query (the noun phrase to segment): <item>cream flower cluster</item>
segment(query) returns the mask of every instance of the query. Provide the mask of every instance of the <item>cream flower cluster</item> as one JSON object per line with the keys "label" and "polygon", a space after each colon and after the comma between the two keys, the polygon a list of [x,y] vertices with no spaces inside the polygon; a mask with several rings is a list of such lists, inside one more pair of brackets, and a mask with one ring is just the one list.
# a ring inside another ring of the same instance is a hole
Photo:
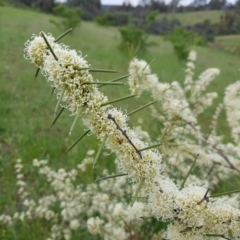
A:
{"label": "cream flower cluster", "polygon": [[[218,202],[215,204],[205,196],[206,187],[202,186],[197,186],[191,185],[181,189],[170,179],[162,176],[161,154],[157,151],[150,150],[140,151],[149,145],[140,140],[135,132],[128,127],[126,121],[128,117],[120,111],[110,106],[102,106],[107,104],[107,99],[95,86],[87,84],[93,82],[92,77],[88,70],[89,64],[79,55],[74,51],[63,45],[57,45],[53,40],[54,50],[56,57],[52,56],[46,46],[44,51],[42,41],[35,41],[34,37],[26,46],[25,52],[27,56],[33,62],[38,64],[44,74],[54,87],[58,97],[73,114],[78,114],[81,108],[84,124],[102,141],[106,139],[105,144],[107,148],[116,153],[118,160],[120,169],[128,174],[131,179],[142,184],[142,192],[148,203],[148,207],[154,216],[160,219],[173,221],[171,226],[179,226],[179,233],[189,230],[188,234],[190,237],[199,235],[204,236],[213,232],[208,227],[210,223],[216,234],[220,233],[227,236],[231,233],[232,236],[240,236],[239,230],[240,224],[234,211],[239,215],[238,209],[229,207],[219,215],[218,211],[219,207]],[[189,104],[184,97],[184,93],[177,82],[171,85],[167,84],[158,83],[158,79],[155,74],[150,74],[150,67],[145,63],[134,59],[130,67],[130,82],[132,81],[133,92],[139,94],[145,89],[151,90],[154,99],[162,103],[164,110],[171,120],[167,125],[170,132],[179,133],[179,129],[176,128],[176,123],[183,122],[188,124],[188,130],[197,123],[196,118],[190,109]],[[60,173],[60,183],[54,181],[53,187],[63,190],[66,186],[66,194],[70,193],[69,179],[66,183],[65,178],[69,175],[62,171]],[[100,226],[104,224],[103,219],[90,218],[87,224],[90,232],[95,233],[99,233]],[[72,212],[70,208],[73,204],[73,210],[76,206],[74,202],[69,205],[69,212],[62,212],[63,218],[69,221],[74,217],[74,212],[81,211],[81,206]],[[206,82],[202,76],[199,81],[205,86],[211,81],[206,79]],[[48,174],[44,172],[51,180],[55,174]],[[121,212],[121,205],[114,212]],[[208,79],[212,79],[212,74],[207,74]],[[75,221],[69,226],[78,226]],[[178,94],[173,99],[174,93]],[[75,177],[75,171],[71,175]],[[172,237],[168,239],[177,239]],[[45,171],[49,171],[47,167]],[[70,228],[66,230],[68,232]]]}
{"label": "cream flower cluster", "polygon": [[45,53],[43,49],[44,39],[41,42],[38,37],[34,35],[32,40],[27,42],[25,50],[26,58],[31,60],[35,64],[34,57],[38,54],[38,61],[42,63],[40,67],[47,79],[52,82],[52,87],[54,87],[58,97],[65,104],[64,107],[68,108],[72,114],[76,114],[82,111],[84,124],[101,140],[107,138],[106,143],[106,147],[116,153],[119,158],[121,169],[129,174],[129,177],[135,180],[145,179],[146,182],[160,175],[161,167],[161,155],[154,151],[148,150],[141,152],[137,150],[147,147],[145,143],[139,140],[134,132],[126,125],[127,116],[110,106],[100,107],[107,102],[107,97],[100,93],[95,85],[86,83],[92,83],[93,79],[87,68],[91,67],[75,50],[71,50],[63,44],[56,44],[51,36],[47,36],[48,42],[53,42],[55,47],[53,49],[58,60],[45,48]]}
{"label": "cream flower cluster", "polygon": [[[24,222],[25,221],[37,222],[47,226],[50,230],[47,240],[58,240],[62,239],[67,240],[72,239],[76,231],[87,230],[94,235],[99,234],[101,238],[106,240],[111,239],[123,240],[127,239],[131,236],[138,236],[146,234],[142,230],[142,226],[148,224],[148,220],[141,219],[140,217],[148,217],[149,213],[145,204],[137,201],[131,209],[128,205],[127,199],[119,196],[131,195],[137,186],[127,184],[127,177],[111,179],[107,181],[103,181],[98,184],[89,184],[87,187],[77,182],[77,174],[83,174],[89,164],[92,164],[94,157],[89,155],[90,151],[80,165],[73,169],[68,171],[62,168],[54,171],[49,165],[48,161],[33,159],[34,175],[39,178],[44,177],[40,180],[44,185],[44,191],[32,187],[31,182],[24,181],[26,175],[23,170],[23,166],[19,158],[15,165],[15,171],[17,180],[16,183],[18,189],[17,195],[20,200],[21,208],[11,215],[0,214],[0,223],[11,227],[18,221]],[[23,184],[27,189],[19,191]],[[107,170],[104,170],[103,175],[108,175]],[[21,173],[21,186],[18,180]],[[31,189],[34,189],[33,193]]]}
{"label": "cream flower cluster", "polygon": [[[233,237],[239,237],[239,231],[234,227],[238,224],[239,214],[239,210],[228,205],[225,210],[219,211],[222,201],[211,201],[207,198],[203,199],[206,192],[206,187],[200,187],[196,185],[189,185],[189,183],[195,182],[195,184],[208,184],[210,180],[213,188],[218,182],[218,178],[227,178],[234,171],[233,166],[240,170],[239,159],[240,153],[236,146],[232,144],[223,144],[220,137],[214,135],[207,138],[201,133],[201,129],[197,120],[197,115],[202,111],[194,109],[204,109],[212,104],[212,100],[216,97],[216,93],[206,93],[202,98],[202,95],[208,85],[219,73],[219,69],[209,69],[202,74],[195,83],[192,79],[194,72],[196,56],[196,52],[191,52],[189,58],[190,62],[187,65],[185,84],[185,89],[182,89],[178,82],[166,85],[155,80],[151,82],[152,77],[150,69],[145,61],[134,59],[130,62],[129,73],[137,76],[138,84],[132,84],[133,77],[129,77],[129,86],[133,93],[138,89],[151,91],[154,100],[159,101],[158,111],[154,110],[154,116],[164,122],[166,129],[162,146],[160,146],[165,161],[169,163],[166,171],[171,177],[173,169],[176,177],[176,168],[178,171],[178,177],[179,185],[182,181],[181,176],[186,176],[190,168],[189,164],[189,160],[199,155],[197,165],[202,176],[206,176],[206,169],[211,169],[211,173],[208,179],[201,180],[195,175],[188,177],[187,183],[187,187],[180,190],[170,179],[160,180],[155,182],[159,188],[149,196],[150,209],[154,215],[163,220],[178,219],[170,224],[166,233],[166,239],[207,239],[209,234],[226,236],[234,229]],[[215,125],[221,109],[223,105],[220,105],[216,112],[214,117]],[[197,106],[193,105],[193,111],[190,108],[192,100],[197,101]],[[190,100],[186,97],[191,89]],[[224,223],[230,219],[231,224],[227,225]],[[222,216],[225,220],[220,220],[218,213]],[[182,114],[184,108],[186,116]],[[211,168],[212,163],[217,165]],[[186,121],[187,117],[192,120]]]}
{"label": "cream flower cluster", "polygon": [[[152,74],[149,66],[147,62],[134,58],[130,63],[129,67],[129,71],[130,77],[129,75],[128,82],[132,93],[141,94],[143,90],[151,91],[153,98],[157,101],[161,102],[162,106],[162,111],[168,115],[173,119],[183,119],[188,122],[196,123],[196,119],[192,116],[188,109],[188,103],[181,97],[182,91],[177,82],[172,83],[172,85],[166,83],[162,83],[158,81],[158,77],[154,74]],[[175,97],[174,93],[178,93],[179,95]]]}
{"label": "cream flower cluster", "polygon": [[[134,58],[130,63],[129,72],[130,76],[129,77],[129,81],[128,81],[132,94],[137,94],[138,96],[139,97],[143,90],[145,90],[149,87],[154,86],[157,82],[158,79],[156,75],[150,75],[151,72],[149,67],[147,63],[146,62],[142,60],[138,60]],[[151,81],[148,81],[148,78],[151,78]]]}
{"label": "cream flower cluster", "polygon": [[[160,103],[157,106],[158,111],[153,110],[153,115],[165,125],[166,131],[164,138],[164,144],[160,147],[165,159],[172,165],[178,168],[181,173],[179,176],[185,176],[189,169],[189,165],[187,159],[192,159],[194,156],[199,155],[197,165],[201,167],[202,176],[206,175],[206,168],[212,169],[211,164],[216,164],[208,178],[215,186],[220,179],[229,178],[229,172],[233,172],[234,168],[240,169],[238,143],[234,148],[237,152],[229,151],[229,146],[233,146],[230,144],[223,144],[221,137],[216,135],[216,131],[217,119],[223,106],[221,103],[213,117],[213,132],[208,138],[201,132],[201,128],[196,116],[200,113],[197,109],[205,109],[212,104],[215,93],[205,93],[201,95],[205,91],[207,86],[220,71],[212,68],[200,75],[199,80],[193,82],[192,77],[194,74],[193,70],[195,67],[194,62],[196,59],[196,51],[191,51],[189,57],[189,64],[187,64],[185,84],[185,88],[182,88],[179,83],[175,81],[171,84],[162,83],[155,79],[156,75],[152,74],[147,62],[141,60],[133,59],[129,66],[129,71],[133,76],[137,75],[139,80],[138,88],[150,91],[154,99]],[[234,100],[235,104],[225,97],[229,107],[230,112],[235,115],[228,118],[230,122],[234,123],[235,129],[239,126],[238,119],[238,109],[237,99]],[[197,100],[197,104],[191,104],[194,96],[187,97],[189,93],[189,89],[194,90],[198,85],[198,91],[196,91]],[[134,92],[135,85],[131,84],[133,77],[129,77],[129,85]],[[171,175],[172,168],[167,168],[168,173]],[[235,89],[235,97],[238,90],[236,82]],[[227,90],[226,95],[232,91]],[[202,183],[208,183],[204,179]],[[190,88],[186,88],[187,83]],[[237,140],[238,135],[235,134]],[[227,156],[223,155],[223,151]],[[190,177],[188,181],[192,178]]]}
{"label": "cream flower cluster", "polygon": [[[44,59],[47,53],[48,54],[49,54],[49,50],[47,50],[48,48],[42,36],[33,35],[30,40],[28,40],[25,44],[25,50],[24,48],[25,58],[29,60],[30,60],[30,62],[35,64],[38,68],[42,68],[44,64]],[[51,45],[52,49],[54,49],[58,48],[58,44],[55,43],[55,38],[50,34],[48,34],[48,40]]]}
{"label": "cream flower cluster", "polygon": [[193,79],[195,66],[195,62],[197,58],[197,54],[195,50],[191,50],[189,54],[188,60],[185,71],[186,74],[184,84],[184,89],[186,93],[186,95],[190,95],[188,100],[190,104],[194,105],[194,108],[192,110],[195,115],[196,116],[203,112],[206,108],[212,105],[213,100],[217,97],[217,93],[216,92],[208,93],[204,95],[206,89],[209,84],[220,74],[220,70],[216,68],[210,68],[203,72],[195,82]]}
{"label": "cream flower cluster", "polygon": [[187,68],[185,70],[185,81],[184,79],[185,90],[187,91],[191,90],[191,86],[193,82],[194,71],[195,67],[195,62],[197,58],[197,54],[196,51],[192,50],[191,50],[188,57]]}
{"label": "cream flower cluster", "polygon": [[85,59],[74,50],[70,50],[67,46],[55,43],[55,39],[50,35],[47,36],[47,39],[57,57],[57,61],[48,48],[43,38],[39,36],[33,35],[32,39],[26,42],[24,51],[26,59],[31,59],[29,60],[41,69],[47,80],[51,82],[52,86],[55,90],[58,98],[65,104],[64,107],[69,109],[72,115],[79,113],[84,108],[92,109],[93,108],[99,108],[103,103],[107,102],[107,98],[105,97],[98,91],[96,86],[92,84],[86,84],[94,82],[92,76],[89,71],[90,66]]}
{"label": "cream flower cluster", "polygon": [[234,141],[239,144],[240,140],[240,94],[240,81],[237,81],[237,82],[227,87],[225,94],[224,100],[224,104],[226,109],[227,119],[229,125],[231,129],[231,134]]}
{"label": "cream flower cluster", "polygon": [[175,192],[176,196],[169,191],[165,194],[159,190],[157,200],[161,199],[162,201],[153,202],[152,210],[160,219],[166,220],[161,217],[163,211],[170,217],[174,217],[175,220],[168,226],[166,233],[166,239],[208,239],[206,235],[226,236],[224,237],[230,236],[236,238],[240,237],[239,218],[240,210],[229,203],[227,203],[221,199],[215,200],[204,197],[207,189],[205,187],[201,187],[194,185],[189,185],[180,191]]}

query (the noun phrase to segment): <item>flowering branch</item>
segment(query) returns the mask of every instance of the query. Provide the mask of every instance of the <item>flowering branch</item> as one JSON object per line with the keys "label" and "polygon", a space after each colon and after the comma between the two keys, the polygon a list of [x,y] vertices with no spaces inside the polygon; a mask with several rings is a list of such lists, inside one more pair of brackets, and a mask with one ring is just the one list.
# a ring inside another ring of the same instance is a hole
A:
{"label": "flowering branch", "polygon": [[[240,223],[238,222],[240,211],[229,204],[223,204],[221,200],[210,202],[206,205],[200,203],[203,198],[207,199],[206,187],[190,184],[180,190],[172,179],[162,175],[163,170],[161,162],[163,156],[156,150],[147,149],[143,151],[138,150],[146,148],[148,144],[138,138],[135,132],[129,128],[126,122],[127,116],[120,111],[111,106],[107,98],[100,92],[95,84],[83,84],[93,82],[90,66],[85,59],[78,55],[75,50],[71,50],[62,44],[55,44],[53,36],[47,35],[47,41],[58,57],[58,61],[47,52],[48,46],[42,37],[34,36],[31,41],[27,41],[25,50],[26,58],[37,65],[55,89],[57,96],[73,116],[78,114],[80,109],[84,107],[82,115],[83,122],[88,128],[93,133],[102,141],[107,137],[105,146],[117,155],[119,167],[134,181],[138,183],[147,200],[148,207],[154,216],[159,219],[171,221],[166,232],[166,238],[172,240],[191,239],[196,238],[200,239],[213,229],[215,234],[226,234],[231,230],[233,237],[240,237]],[[179,134],[179,129],[175,124],[184,122],[197,123],[196,115],[203,109],[197,109],[195,114],[190,110],[189,105],[180,86],[176,81],[173,85],[159,83],[156,75],[152,74],[148,65],[143,61],[139,63],[135,58],[129,70],[129,80],[133,96],[138,95],[144,90],[151,89],[154,100],[161,102],[164,112],[170,121],[166,123],[164,134],[165,141],[175,139]],[[213,69],[201,77],[198,82],[203,88],[193,88],[192,97],[194,93],[203,106],[209,106],[216,95],[208,95],[209,102],[204,102],[204,99],[199,98],[199,94],[219,71]],[[99,225],[103,224],[103,220],[89,219],[88,223],[91,233],[101,233]],[[189,152],[193,155],[193,151],[180,144],[176,140],[178,152]],[[180,129],[190,134],[190,130],[186,124],[186,129]],[[97,224],[99,232],[94,232],[94,228]],[[183,229],[192,230],[183,234]],[[175,152],[169,151],[173,156]],[[230,225],[225,223],[230,221]],[[105,228],[103,232],[108,232]]]}
{"label": "flowering branch", "polygon": [[116,121],[114,117],[110,114],[108,114],[108,119],[111,119],[115,124],[117,128],[127,140],[132,146],[136,151],[140,157],[141,158],[142,158],[142,154],[141,153],[135,146],[129,138],[126,132],[126,130],[122,130]]}

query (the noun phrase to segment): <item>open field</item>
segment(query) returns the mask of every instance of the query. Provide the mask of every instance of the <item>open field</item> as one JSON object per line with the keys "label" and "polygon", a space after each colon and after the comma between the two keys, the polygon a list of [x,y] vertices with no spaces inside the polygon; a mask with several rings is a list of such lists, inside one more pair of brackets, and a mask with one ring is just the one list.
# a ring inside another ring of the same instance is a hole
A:
{"label": "open field", "polygon": [[220,36],[216,37],[216,38],[215,42],[218,47],[224,49],[224,50],[237,55],[239,56],[240,54],[240,35],[231,35],[227,36]]}
{"label": "open field", "polygon": [[[0,44],[1,48],[0,69],[0,184],[0,212],[5,211],[7,204],[14,208],[15,194],[15,179],[13,167],[17,158],[22,158],[27,170],[29,179],[34,181],[31,168],[32,160],[36,158],[46,158],[50,160],[50,164],[56,168],[66,166],[70,168],[80,162],[88,149],[98,150],[99,142],[92,136],[86,138],[68,154],[64,154],[65,151],[83,131],[84,127],[80,121],[76,126],[72,135],[67,136],[73,120],[65,111],[52,130],[50,126],[53,119],[53,113],[56,103],[55,97],[51,95],[51,88],[42,75],[34,79],[36,68],[23,58],[24,43],[30,38],[33,33],[37,34],[42,30],[57,36],[61,34],[49,21],[51,19],[60,20],[50,15],[24,10],[7,7],[0,7]],[[97,79],[104,81],[126,74],[129,60],[129,56],[120,52],[117,47],[120,42],[120,36],[117,29],[110,27],[106,28],[95,25],[95,23],[83,22],[73,33],[65,37],[62,41],[71,47],[81,51],[94,68],[103,69],[117,69],[120,74],[94,74]],[[221,75],[208,87],[209,91],[215,91],[219,93],[219,99],[214,103],[214,107],[221,101],[226,86],[240,79],[239,65],[239,58],[227,52],[203,47],[197,47],[198,57],[196,64],[196,76],[208,67],[215,67],[221,69]],[[139,53],[138,57],[146,60],[157,59],[151,64],[152,72],[157,74],[161,82],[170,82],[174,80],[183,81],[185,63],[178,60],[174,53],[170,43],[164,41],[160,36],[149,36],[150,47],[147,52]],[[93,169],[89,169],[84,176],[80,177],[84,183],[93,182],[102,168],[113,168],[114,154],[99,159],[97,166]],[[146,110],[137,114],[130,119],[130,125],[135,126],[139,118],[143,119],[145,129],[150,131],[153,137],[158,136],[158,126]],[[0,239],[10,240],[14,239],[19,240],[42,239],[40,234],[43,229],[39,228],[35,235],[26,235],[24,227],[17,230],[22,237],[18,239],[18,234],[14,237],[3,237],[3,231],[0,226]],[[145,93],[144,98],[125,101],[117,106],[130,111],[150,101],[150,96]],[[109,99],[113,99],[130,94],[127,86],[112,87],[108,86],[103,91],[108,95]],[[203,123],[203,128],[207,131],[214,108],[209,108],[205,115],[200,115]],[[225,134],[229,131],[224,117],[219,126],[219,133]],[[182,22],[187,23],[193,15],[189,16]],[[213,13],[213,21],[217,18]]]}
{"label": "open field", "polygon": [[189,12],[183,13],[160,13],[159,19],[166,17],[170,20],[173,19],[178,19],[184,27],[185,26],[189,25],[193,25],[196,23],[202,22],[206,20],[208,20],[213,24],[219,22],[220,18],[220,17],[223,13],[222,11],[216,10],[211,10],[206,11]]}

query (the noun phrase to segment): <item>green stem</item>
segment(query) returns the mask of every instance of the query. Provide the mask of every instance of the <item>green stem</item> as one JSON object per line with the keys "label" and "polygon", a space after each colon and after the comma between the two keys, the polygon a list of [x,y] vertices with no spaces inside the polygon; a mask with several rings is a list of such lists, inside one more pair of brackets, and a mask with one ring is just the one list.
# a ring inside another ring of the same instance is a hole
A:
{"label": "green stem", "polygon": [[57,42],[70,32],[74,29],[72,28],[69,29],[62,34],[58,37],[56,38],[54,42]]}
{"label": "green stem", "polygon": [[136,96],[138,95],[136,94],[132,95],[130,95],[125,97],[113,100],[105,103],[101,104],[101,107],[104,106],[117,102],[131,98],[135,97]]}
{"label": "green stem", "polygon": [[78,119],[81,112],[78,108],[78,111],[71,126],[69,133],[70,136],[71,134],[73,129]]}
{"label": "green stem", "polygon": [[96,180],[94,181],[96,182],[103,181],[101,180],[106,180],[111,178],[115,178],[128,175],[127,173],[124,173],[120,174],[108,176],[103,177]]}
{"label": "green stem", "polygon": [[83,67],[85,68],[74,68],[74,70],[82,71],[83,70],[89,70],[91,68],[87,67]]}
{"label": "green stem", "polygon": [[[111,82],[116,82],[125,78],[129,77],[131,75],[129,74],[127,75],[125,75],[115,79],[108,81]],[[103,84],[99,86],[97,87],[99,88],[104,86],[107,84]]]}
{"label": "green stem", "polygon": [[162,145],[162,143],[157,143],[159,144],[152,145],[138,150],[140,151],[144,151],[149,149],[154,148],[158,146]]}
{"label": "green stem", "polygon": [[143,68],[143,72],[145,70],[147,66],[151,64],[156,58],[154,58],[148,62],[147,63],[145,67]]}
{"label": "green stem", "polygon": [[89,129],[85,131],[72,145],[67,149],[65,153],[68,153],[76,144],[90,132],[90,130]]}
{"label": "green stem", "polygon": [[154,101],[152,102],[151,102],[137,109],[132,111],[129,113],[128,112],[128,116],[129,116],[147,107],[157,102],[158,101]]}
{"label": "green stem", "polygon": [[240,189],[236,189],[238,190],[229,191],[227,192],[214,194],[209,197],[217,197],[231,194],[240,192]]}
{"label": "green stem", "polygon": [[53,87],[51,92],[51,96],[53,94],[55,89],[57,88]]}
{"label": "green stem", "polygon": [[100,148],[99,148],[94,160],[93,165],[93,169],[99,157],[104,146],[107,139],[108,135],[106,135],[103,140],[103,141],[100,146]]}
{"label": "green stem", "polygon": [[62,90],[61,94],[59,98],[56,106],[54,112],[54,116],[56,116],[57,111],[61,101],[65,92],[66,87],[65,86]]}
{"label": "green stem", "polygon": [[46,43],[48,47],[56,61],[58,61],[58,59],[50,45],[48,41],[43,32],[40,33],[41,35],[44,39],[44,40]]}
{"label": "green stem", "polygon": [[224,236],[225,235],[217,234],[205,234],[205,236],[212,237],[220,237],[224,239],[231,240],[231,239]]}
{"label": "green stem", "polygon": [[181,185],[180,189],[182,189],[183,188],[186,181],[192,171],[199,156],[199,155],[198,153],[193,163],[192,164],[192,165],[187,174]]}
{"label": "green stem", "polygon": [[141,180],[137,188],[132,200],[130,204],[131,208],[132,207],[137,198],[140,191],[144,183],[145,179],[144,178],[142,179]]}
{"label": "green stem", "polygon": [[97,72],[110,73],[117,73],[119,72],[115,70],[111,70],[99,69],[89,69],[89,72]]}
{"label": "green stem", "polygon": [[51,129],[55,123],[60,116],[64,110],[65,109],[63,106],[62,108],[59,112],[57,116],[55,118],[51,126]]}
{"label": "green stem", "polygon": [[35,79],[36,79],[40,71],[40,68],[38,68],[35,74]]}
{"label": "green stem", "polygon": [[81,85],[92,85],[96,84],[97,86],[97,84],[112,85],[125,85],[125,83],[119,82],[86,82]]}

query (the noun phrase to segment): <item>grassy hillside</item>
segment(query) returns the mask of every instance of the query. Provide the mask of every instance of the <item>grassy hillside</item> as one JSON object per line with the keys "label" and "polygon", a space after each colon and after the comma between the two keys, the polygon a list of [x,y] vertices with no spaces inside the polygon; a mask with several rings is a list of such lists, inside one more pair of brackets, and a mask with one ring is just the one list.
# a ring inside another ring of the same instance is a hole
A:
{"label": "grassy hillside", "polygon": [[223,49],[234,54],[240,55],[240,35],[230,35],[226,36],[222,36],[216,37],[216,38],[215,42],[218,47]]}
{"label": "grassy hillside", "polygon": [[[65,146],[69,144],[75,136],[67,137],[68,128],[71,124],[72,119],[68,118],[67,114],[60,120],[56,127],[49,132],[49,125],[53,118],[53,111],[56,100],[50,97],[50,90],[43,77],[34,80],[35,68],[23,58],[23,53],[24,43],[30,38],[33,33],[37,34],[42,30],[46,32],[51,32],[55,37],[62,33],[54,27],[49,21],[53,16],[30,11],[4,7],[0,7],[0,35],[1,57],[0,61],[1,89],[1,101],[0,105],[1,113],[1,131],[4,156],[10,160],[10,155],[15,157],[20,156],[30,158],[35,157],[39,157],[47,145],[51,158],[57,158],[61,156]],[[74,32],[63,39],[64,43],[82,52],[82,53],[95,68],[103,68],[120,70],[120,75],[126,74],[129,56],[120,52],[117,47],[120,41],[120,37],[117,29],[100,27],[93,23],[83,22],[81,27],[77,28]],[[184,77],[184,63],[179,61],[174,54],[170,43],[163,41],[161,37],[154,36],[150,36],[148,40],[151,44],[147,52],[138,55],[145,60],[157,59],[152,63],[152,69],[159,77],[162,82],[170,82],[176,79],[182,81]],[[199,73],[209,67],[216,67],[221,69],[221,74],[215,82],[210,86],[210,90],[218,91],[221,98],[225,87],[239,78],[239,58],[228,53],[213,49],[203,48],[197,48],[198,56],[196,73]],[[128,94],[127,86],[115,88],[105,87],[110,99],[121,95]],[[101,80],[105,80],[113,78],[119,75],[94,74]],[[134,104],[130,106],[124,104],[124,107],[135,108]],[[54,147],[49,145],[55,139]]]}
{"label": "grassy hillside", "polygon": [[220,18],[220,17],[223,13],[223,11],[215,10],[209,10],[207,11],[188,12],[184,13],[161,13],[159,17],[161,18],[166,17],[170,20],[171,19],[178,19],[181,23],[183,26],[192,25],[199,22],[203,22],[204,20],[208,20],[212,23],[216,23],[219,22]]}
{"label": "grassy hillside", "polygon": [[[1,85],[0,94],[1,100],[0,105],[1,117],[0,121],[1,143],[3,162],[8,165],[14,158],[19,157],[26,158],[30,160],[35,157],[40,157],[44,151],[52,159],[64,158],[74,162],[74,154],[62,155],[64,150],[81,132],[82,125],[79,123],[79,132],[68,138],[68,131],[71,125],[72,120],[66,112],[55,127],[49,131],[50,124],[53,119],[53,110],[57,101],[50,94],[51,90],[43,77],[34,80],[34,76],[36,68],[23,58],[23,53],[24,43],[30,38],[33,33],[37,34],[42,30],[46,32],[51,32],[55,37],[62,33],[54,27],[49,21],[53,16],[40,13],[6,7],[0,7],[0,37],[1,54],[0,65]],[[120,52],[117,47],[120,42],[120,37],[117,28],[106,28],[95,25],[95,23],[84,22],[74,32],[63,39],[64,43],[82,52],[82,53],[95,68],[117,69],[120,75],[126,74],[128,63],[130,59],[128,55]],[[150,36],[148,40],[151,44],[147,52],[143,53],[139,53],[139,57],[146,60],[157,59],[151,64],[152,71],[158,74],[160,80],[164,82],[170,82],[174,80],[184,81],[184,69],[185,63],[179,61],[174,54],[170,43],[163,41],[162,37]],[[218,91],[221,99],[225,87],[240,78],[238,69],[239,67],[239,59],[231,54],[217,50],[200,47],[196,49],[198,53],[196,76],[208,67],[216,67],[221,69],[221,74],[217,79],[210,87],[210,90]],[[113,88],[109,87],[104,88],[110,99],[129,94],[127,86]],[[131,105],[127,104],[127,101],[123,103],[123,107],[131,110],[140,104],[145,103],[147,99],[141,101],[131,100]],[[117,74],[94,74],[99,80],[106,80],[117,77]],[[82,156],[84,151],[76,150],[75,154]],[[85,143],[87,146],[87,141],[83,141],[83,149]],[[137,117],[133,117],[133,123],[136,119]],[[54,19],[57,21],[61,19]]]}
{"label": "grassy hillside", "polygon": [[[79,121],[71,137],[67,136],[73,120],[65,111],[54,127],[50,129],[56,102],[55,97],[51,95],[51,88],[42,76],[34,79],[36,68],[23,58],[23,52],[24,44],[33,34],[37,34],[42,30],[46,32],[51,32],[55,37],[62,33],[50,23],[49,19],[61,20],[50,15],[24,10],[7,7],[0,7],[0,40],[1,52],[0,65],[0,147],[0,182],[1,186],[0,191],[0,213],[4,208],[5,204],[11,204],[16,197],[13,193],[15,188],[14,184],[15,178],[13,172],[13,166],[17,158],[22,158],[29,172],[29,176],[31,180],[31,164],[33,158],[50,158],[50,164],[57,168],[63,166],[71,167],[79,163],[89,148],[98,149],[98,141],[92,136],[85,139],[67,155],[63,153],[72,142],[82,133],[84,128]],[[127,73],[127,67],[130,59],[128,55],[120,52],[117,47],[120,42],[120,36],[117,28],[106,28],[95,25],[95,23],[84,22],[75,31],[64,38],[63,42],[71,47],[81,51],[94,68],[116,69],[120,74],[95,74],[94,76],[101,80],[108,80]],[[239,58],[229,53],[214,49],[199,47],[195,49],[198,53],[196,76],[208,67],[216,67],[221,69],[221,74],[210,87],[210,91],[217,91],[221,100],[225,86],[240,79],[239,64]],[[156,59],[151,65],[153,70],[162,82],[170,82],[174,80],[183,81],[185,63],[178,60],[174,53],[170,43],[164,41],[160,36],[149,36],[150,47],[146,53],[138,53],[138,57],[147,60]],[[82,177],[85,182],[92,182],[98,174],[100,168],[107,166],[111,168],[114,156],[110,155],[101,159],[99,164],[92,170]],[[157,134],[153,119],[144,111],[134,116],[130,121],[130,125],[136,125],[137,118],[142,118],[145,122],[145,129],[150,129],[151,134]],[[108,97],[112,99],[130,94],[127,86],[112,87],[108,86],[104,90]],[[133,99],[116,105],[130,111],[149,101],[149,94],[140,100]],[[202,118],[206,128],[214,109],[210,109]],[[179,15],[184,23],[194,16],[190,14]],[[224,120],[221,124],[221,132],[225,133],[228,129]],[[41,239],[36,236],[21,239]]]}

